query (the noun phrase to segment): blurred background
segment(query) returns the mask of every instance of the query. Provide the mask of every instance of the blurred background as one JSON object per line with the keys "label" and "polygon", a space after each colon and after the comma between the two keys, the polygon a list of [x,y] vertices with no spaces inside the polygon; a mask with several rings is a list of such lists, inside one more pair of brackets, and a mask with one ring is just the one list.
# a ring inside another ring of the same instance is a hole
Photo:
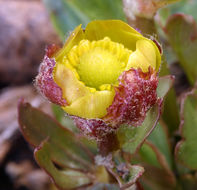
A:
{"label": "blurred background", "polygon": [[[33,157],[33,148],[27,144],[20,132],[17,120],[17,102],[22,97],[33,105],[41,109],[48,114],[53,115],[51,108],[51,104],[42,98],[37,92],[33,84],[34,79],[37,73],[39,65],[43,58],[46,46],[53,43],[60,44],[65,40],[67,34],[76,26],[81,23],[85,26],[90,20],[99,19],[120,19],[126,21],[126,17],[123,11],[123,4],[121,0],[42,0],[0,0],[0,190],[52,190],[56,189],[51,183],[49,178],[37,165]],[[163,8],[156,17],[156,21],[160,37],[164,45],[164,52],[168,61],[171,73],[176,76],[175,84],[175,88],[177,96],[190,87],[188,80],[182,69],[176,56],[166,42],[166,37],[161,29],[161,25],[165,25],[168,17],[174,13],[181,12],[192,15],[197,20],[197,15],[196,11],[197,5],[196,0],[181,0],[177,5],[170,8]],[[177,127],[176,121],[173,125]]]}
{"label": "blurred background", "polygon": [[41,108],[50,114],[50,104],[42,99],[33,86],[33,80],[38,71],[38,67],[44,55],[46,45],[54,43],[60,44],[60,40],[53,27],[50,21],[49,16],[41,0],[1,0],[0,3],[0,190],[50,190],[50,181],[48,176],[38,167],[33,158],[33,150],[25,141],[19,131],[17,120],[17,102],[22,97],[31,102],[35,106]]}

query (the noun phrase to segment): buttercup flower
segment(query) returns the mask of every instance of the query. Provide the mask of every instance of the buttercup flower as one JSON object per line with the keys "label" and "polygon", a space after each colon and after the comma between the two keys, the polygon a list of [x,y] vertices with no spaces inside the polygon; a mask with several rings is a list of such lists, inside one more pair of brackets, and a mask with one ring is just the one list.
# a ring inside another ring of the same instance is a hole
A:
{"label": "buttercup flower", "polygon": [[39,73],[36,79],[36,84],[39,89],[51,102],[61,105],[65,112],[71,116],[75,121],[77,125],[85,134],[99,138],[122,124],[128,124],[134,126],[140,125],[143,121],[148,110],[154,105],[157,100],[156,90],[158,82],[158,78],[157,74],[161,63],[161,56],[157,45],[151,40],[144,37],[139,33],[124,22],[117,20],[111,20],[99,21],[91,21],[84,30],[79,26],[72,32],[62,49],[57,48],[54,44],[47,49],[46,54],[40,68]]}

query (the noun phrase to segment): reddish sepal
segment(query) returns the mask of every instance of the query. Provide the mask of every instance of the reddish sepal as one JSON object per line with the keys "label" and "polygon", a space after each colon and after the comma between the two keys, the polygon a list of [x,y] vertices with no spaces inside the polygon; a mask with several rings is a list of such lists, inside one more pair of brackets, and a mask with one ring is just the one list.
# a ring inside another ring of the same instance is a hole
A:
{"label": "reddish sepal", "polygon": [[55,44],[50,44],[52,45],[48,45],[45,50],[46,54],[46,56],[48,56],[50,58],[61,48]]}
{"label": "reddish sepal", "polygon": [[124,72],[119,78],[119,86],[115,88],[116,93],[112,104],[107,110],[107,115],[103,118],[105,122],[109,123],[113,126],[118,126],[122,124],[126,124],[134,126],[138,126],[141,125],[145,118],[147,111],[156,103],[157,99],[157,95],[156,91],[158,83],[158,77],[156,73],[149,67],[149,72],[143,73],[141,69],[133,69],[133,68],[129,70]]}
{"label": "reddish sepal", "polygon": [[103,139],[107,134],[111,133],[116,129],[114,128],[113,128],[109,125],[104,122],[103,120],[99,119],[86,119],[74,116],[71,116],[71,117],[74,121],[77,127],[82,131],[84,135],[88,136],[90,138],[94,139],[98,141],[103,140]]}
{"label": "reddish sepal", "polygon": [[55,59],[54,58],[50,58],[46,55],[53,54],[54,49],[47,48],[51,50],[51,51],[47,53],[46,54],[41,64],[39,69],[39,73],[37,77],[36,76],[35,84],[37,88],[47,99],[53,103],[63,106],[67,105],[66,100],[62,98],[62,91],[60,87],[54,82],[52,72],[53,74],[53,69],[56,63]]}

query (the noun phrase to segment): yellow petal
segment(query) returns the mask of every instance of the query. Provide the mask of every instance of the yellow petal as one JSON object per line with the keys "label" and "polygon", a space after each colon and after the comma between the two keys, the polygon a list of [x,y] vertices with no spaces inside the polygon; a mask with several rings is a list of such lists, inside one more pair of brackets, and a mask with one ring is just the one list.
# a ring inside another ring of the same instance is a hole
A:
{"label": "yellow petal", "polygon": [[131,68],[141,68],[143,72],[148,72],[148,70],[149,66],[150,66],[155,69],[156,69],[157,65],[156,54],[156,50],[151,41],[146,39],[147,40],[141,40],[137,41],[136,46],[136,51],[131,54],[129,58],[129,59],[126,70],[127,69],[128,71]]}
{"label": "yellow petal", "polygon": [[91,41],[96,40],[100,40],[104,38],[105,37],[109,37],[112,41],[116,42],[121,43],[127,48],[133,51],[135,50],[136,45],[136,41],[140,39],[145,39],[143,36],[127,24],[122,21],[118,20],[95,20],[97,21],[93,21],[88,24],[85,30],[85,38]]}
{"label": "yellow petal", "polygon": [[64,64],[56,64],[56,66],[54,72],[54,79],[55,81],[62,90],[63,94],[63,99],[64,97],[69,104],[70,104],[76,100],[77,99],[90,93],[90,91],[83,83],[78,80],[74,72]]}
{"label": "yellow petal", "polygon": [[[147,39],[127,24],[119,20],[102,20],[98,21],[93,21],[89,23],[84,32],[80,25],[75,29],[67,40],[64,46],[54,57],[57,63],[54,70],[53,75],[55,81],[62,90],[63,96],[67,101],[69,105],[62,108],[69,114],[85,118],[103,118],[107,113],[107,108],[112,104],[115,94],[114,90],[112,86],[116,85],[116,81],[118,77],[125,69],[136,68],[140,67],[144,72],[147,72],[149,65],[158,71],[161,61],[161,56],[157,45],[151,40]],[[116,56],[116,59],[112,59],[111,56]],[[112,46],[112,42],[117,44]],[[110,51],[110,56],[106,51]]]}
{"label": "yellow petal", "polygon": [[69,36],[64,45],[62,49],[59,51],[57,53],[54,57],[55,57],[56,61],[60,61],[64,56],[65,55],[66,55],[73,46],[78,44],[84,37],[84,33],[82,27],[81,29],[81,25],[77,26],[74,30]]}
{"label": "yellow petal", "polygon": [[97,91],[81,98],[72,103],[70,106],[63,107],[64,110],[68,113],[72,115],[74,115],[85,118],[101,118],[107,114],[107,108],[111,105],[114,98],[115,93],[114,90],[112,91]]}
{"label": "yellow petal", "polygon": [[118,20],[97,20],[89,23],[86,28],[85,33],[85,38],[91,41],[94,40],[100,40],[107,36],[108,37],[113,41],[116,42],[123,44],[124,46],[130,50],[135,51],[136,49],[136,44],[138,40],[147,40],[154,46],[156,53],[156,71],[158,71],[161,63],[161,55],[159,50],[157,46],[153,41],[148,39],[143,36],[138,32],[127,24],[122,21]]}
{"label": "yellow petal", "polygon": [[152,45],[150,41],[146,40],[139,40],[136,45],[137,49],[141,52],[146,59],[153,68],[156,68],[156,54],[154,46]]}
{"label": "yellow petal", "polygon": [[156,55],[156,66],[155,70],[158,71],[159,71],[159,70],[161,63],[161,54],[159,49],[155,43],[151,40],[148,40],[151,42],[155,49]]}

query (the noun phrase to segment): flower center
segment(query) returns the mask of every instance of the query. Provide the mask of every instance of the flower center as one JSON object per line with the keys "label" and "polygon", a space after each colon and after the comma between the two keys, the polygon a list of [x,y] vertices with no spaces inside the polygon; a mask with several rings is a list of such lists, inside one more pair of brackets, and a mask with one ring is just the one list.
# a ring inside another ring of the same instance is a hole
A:
{"label": "flower center", "polygon": [[104,84],[114,84],[116,83],[119,76],[123,71],[125,66],[124,62],[121,63],[117,58],[117,57],[110,52],[99,47],[97,47],[83,54],[80,58],[80,63],[77,68],[77,70],[81,80],[88,86],[93,87],[99,89],[100,86]]}
{"label": "flower center", "polygon": [[118,78],[125,69],[130,55],[132,51],[127,49],[121,44],[112,41],[107,37],[102,40],[94,41],[82,40],[78,45],[73,47],[70,51],[68,55],[69,62],[75,70],[80,79],[86,86],[100,90],[105,90],[109,89],[111,85],[118,85]]}

